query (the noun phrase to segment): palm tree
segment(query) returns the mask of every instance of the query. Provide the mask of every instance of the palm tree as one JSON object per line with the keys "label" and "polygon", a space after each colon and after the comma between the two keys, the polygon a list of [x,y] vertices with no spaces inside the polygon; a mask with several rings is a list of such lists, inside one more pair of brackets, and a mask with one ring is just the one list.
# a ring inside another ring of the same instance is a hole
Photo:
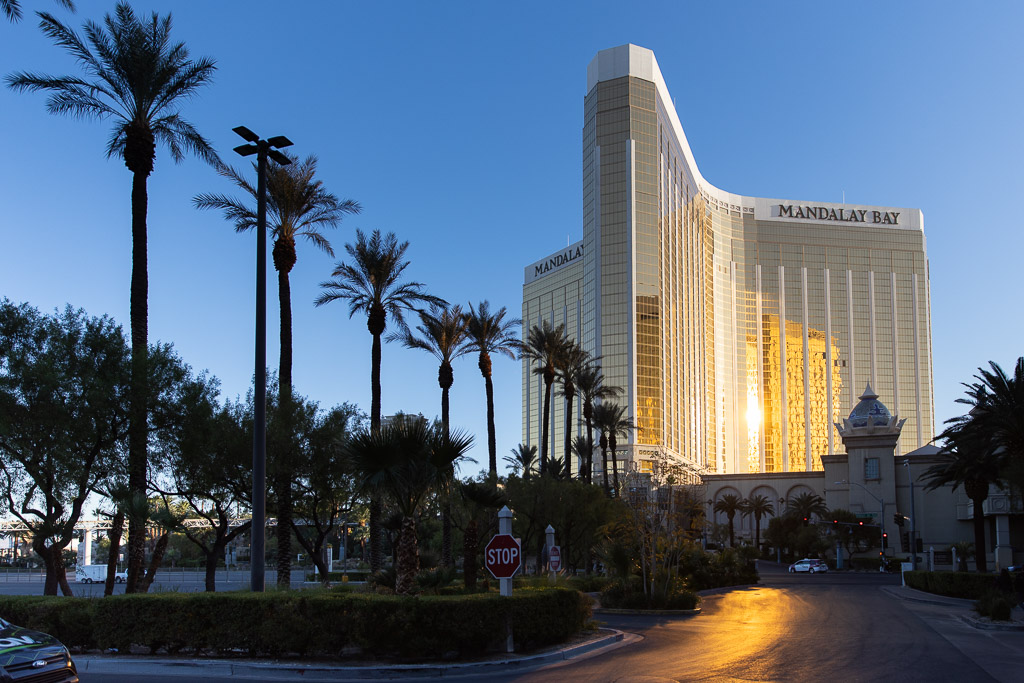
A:
{"label": "palm tree", "polygon": [[998,364],[990,361],[990,369],[979,368],[975,383],[963,385],[967,388],[966,396],[956,401],[970,407],[968,414],[946,421],[950,426],[938,438],[942,439],[970,424],[991,435],[998,450],[998,457],[1005,478],[1009,479],[1019,488],[1024,488],[1024,357],[1019,357],[1016,363],[1012,375],[1008,375]]}
{"label": "palm tree", "polygon": [[615,398],[621,394],[622,390],[618,387],[604,384],[603,375],[599,365],[587,365],[575,378],[576,389],[583,404],[583,415],[586,425],[588,443],[587,460],[583,466],[585,483],[592,483],[592,456],[594,448],[593,439],[593,414],[595,401]]}
{"label": "palm tree", "polygon": [[984,423],[974,423],[969,421],[959,423],[943,432],[945,443],[938,457],[943,460],[925,471],[923,478],[929,481],[924,490],[933,490],[950,483],[954,490],[961,486],[973,504],[974,544],[977,550],[975,554],[976,567],[979,572],[987,572],[987,564],[985,536],[984,502],[988,497],[991,484],[1002,488],[1000,457],[994,435],[985,429]]}
{"label": "palm tree", "polygon": [[[343,216],[361,212],[361,206],[353,200],[341,200],[324,189],[322,181],[316,179],[317,158],[311,155],[299,163],[297,157],[285,153],[292,164],[270,166],[267,170],[267,205],[271,235],[274,241],[272,256],[278,279],[280,318],[280,351],[278,383],[283,414],[288,421],[292,407],[292,359],[293,355],[290,274],[297,260],[296,238],[302,238],[331,256],[335,254],[322,228],[337,226]],[[278,586],[290,586],[291,556],[291,521],[294,508],[291,493],[291,467],[277,467],[278,476],[274,487],[277,493]],[[257,211],[240,200],[217,194],[199,194],[192,200],[197,208],[221,210],[226,219],[233,222],[237,233],[257,228]],[[255,201],[258,191],[233,167],[223,165],[218,168],[219,174],[233,182]],[[283,463],[288,461],[288,455],[279,454]]]}
{"label": "palm tree", "polygon": [[[85,71],[85,77],[71,76],[57,77],[25,72],[6,77],[8,85],[18,91],[50,91],[47,108],[50,113],[101,119],[113,118],[115,124],[106,149],[107,157],[120,157],[132,174],[132,268],[130,292],[130,322],[132,355],[128,468],[130,490],[145,496],[147,481],[147,400],[149,393],[147,378],[148,331],[147,180],[154,167],[157,141],[163,141],[175,162],[180,162],[188,151],[211,163],[220,163],[211,145],[177,110],[181,102],[194,96],[201,87],[209,83],[217,66],[209,57],[191,61],[185,44],[171,42],[171,15],[161,18],[155,11],[147,21],[140,20],[127,2],[118,2],[113,16],[105,15],[105,28],[89,20],[83,25],[88,42],[47,12],[39,13],[44,34],[72,55]],[[145,525],[133,520],[129,524],[127,592],[135,592],[144,559]]]}
{"label": "palm tree", "polygon": [[[21,19],[22,14],[19,0],[0,0],[0,13],[4,14],[11,23],[16,23]],[[76,10],[72,0],[53,0],[59,5],[73,12]]]}
{"label": "palm tree", "polygon": [[586,467],[592,460],[592,438],[582,435],[578,435],[573,438],[571,448],[572,452],[576,457],[579,465],[578,476],[582,481],[586,481],[584,471]]}
{"label": "palm tree", "polygon": [[549,433],[551,388],[556,376],[556,368],[568,342],[563,325],[554,326],[545,319],[540,326],[534,325],[529,331],[523,347],[523,355],[539,364],[534,373],[543,376],[545,388],[542,423],[542,438],[540,448],[540,473],[545,474],[549,453],[548,435]]}
{"label": "palm tree", "polygon": [[478,352],[478,365],[485,382],[488,438],[489,476],[495,480],[497,475],[497,458],[492,373],[491,354],[502,355],[514,360],[523,346],[517,335],[522,321],[516,318],[504,319],[507,312],[505,306],[492,314],[489,309],[489,302],[484,300],[475,309],[471,303],[468,307],[466,328],[469,350]]}
{"label": "palm tree", "polygon": [[725,494],[714,503],[713,511],[717,513],[723,513],[728,517],[729,541],[730,547],[734,547],[734,518],[737,512],[743,511],[743,502],[737,494]]}
{"label": "palm tree", "polygon": [[534,467],[537,457],[537,446],[524,446],[521,442],[516,448],[511,450],[512,456],[504,456],[503,460],[512,467],[515,472],[518,472],[523,479],[529,478],[530,474]]}
{"label": "palm tree", "polygon": [[[441,389],[441,420],[443,429],[447,434],[449,427],[449,391],[455,380],[451,361],[467,353],[469,349],[466,340],[466,318],[460,306],[456,305],[450,308],[433,305],[430,312],[419,311],[421,323],[416,329],[420,336],[407,329],[389,335],[388,341],[400,341],[408,348],[425,350],[439,360],[438,382]],[[442,522],[442,562],[445,567],[453,567],[452,552],[450,491],[443,491]]]}
{"label": "palm tree", "polygon": [[439,425],[428,425],[425,419],[406,418],[389,421],[385,427],[357,433],[346,447],[354,470],[359,473],[359,488],[376,499],[387,498],[401,515],[402,521],[395,552],[396,580],[396,594],[412,595],[419,563],[416,518],[422,504],[429,494],[450,485],[456,464],[472,446],[472,436],[458,430],[447,435]]}
{"label": "palm tree", "polygon": [[787,502],[787,512],[796,516],[802,519],[803,525],[807,526],[810,519],[813,515],[822,516],[828,514],[828,508],[824,500],[820,495],[805,491],[791,498]]}
{"label": "palm tree", "polygon": [[574,341],[568,339],[564,350],[556,367],[556,373],[562,384],[561,394],[565,400],[564,459],[566,466],[567,476],[571,477],[572,431],[573,417],[572,413],[573,403],[576,393],[576,380],[593,362],[591,355]]}
{"label": "palm tree", "polygon": [[763,495],[756,495],[742,501],[741,511],[745,517],[753,516],[755,521],[755,547],[760,549],[760,524],[762,517],[774,514],[774,505],[768,497]]}
{"label": "palm tree", "polygon": [[[618,437],[627,437],[631,431],[637,428],[632,419],[625,414],[626,408],[612,401],[605,401],[594,408],[593,418],[598,428],[602,431],[601,442],[603,456],[606,448],[610,449],[612,458],[613,494],[616,498],[619,494],[619,482],[616,451]],[[607,490],[607,463],[605,458],[605,486]]]}
{"label": "palm tree", "polygon": [[[337,300],[348,301],[350,319],[358,312],[366,314],[368,330],[372,336],[371,365],[371,431],[378,431],[381,426],[381,392],[380,377],[382,336],[386,329],[388,314],[400,328],[406,328],[403,312],[415,309],[416,305],[447,305],[443,299],[426,293],[423,284],[418,282],[399,282],[402,274],[409,264],[404,258],[409,242],[398,243],[393,232],[383,237],[376,229],[368,240],[362,230],[356,230],[357,239],[355,244],[346,244],[345,248],[353,263],[339,262],[332,273],[333,280],[322,282],[323,291],[314,302],[318,307]],[[381,504],[379,499],[373,498],[370,507],[370,523],[371,569],[375,572],[381,570],[382,556],[380,529]]]}

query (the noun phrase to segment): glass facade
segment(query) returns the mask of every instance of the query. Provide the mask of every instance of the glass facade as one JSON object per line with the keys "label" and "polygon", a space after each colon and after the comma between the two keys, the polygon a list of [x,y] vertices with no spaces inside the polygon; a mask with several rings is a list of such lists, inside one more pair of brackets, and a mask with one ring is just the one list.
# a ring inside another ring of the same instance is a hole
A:
{"label": "glass facade", "polygon": [[[572,295],[538,295],[567,286],[546,277],[524,285],[524,326],[545,316],[558,322],[572,319],[584,348],[600,358],[607,382],[620,387],[638,428],[622,451],[638,468],[657,451],[686,466],[692,474],[821,470],[821,456],[835,451],[840,442],[833,423],[849,412],[868,383],[906,423],[897,452],[906,453],[929,442],[933,434],[929,281],[922,213],[918,210],[745,197],[718,190],[700,176],[652,52],[632,45],[602,51],[589,67],[583,131],[583,255],[572,268]],[[524,365],[524,444],[537,441],[536,416],[527,412],[529,371]]]}

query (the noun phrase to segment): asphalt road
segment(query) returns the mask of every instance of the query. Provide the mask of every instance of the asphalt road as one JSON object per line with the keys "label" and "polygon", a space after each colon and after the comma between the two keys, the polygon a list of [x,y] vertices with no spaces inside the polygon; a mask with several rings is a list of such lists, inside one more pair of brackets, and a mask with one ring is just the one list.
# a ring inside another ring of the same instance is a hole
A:
{"label": "asphalt road", "polygon": [[[897,576],[870,574],[789,575],[771,564],[762,566],[762,585],[706,597],[702,614],[693,618],[604,615],[606,625],[640,636],[631,643],[534,670],[464,676],[460,680],[517,681],[560,683],[580,682],[657,683],[664,681],[973,681],[1018,680],[1024,667],[1024,632],[980,632],[958,621],[948,608],[900,600],[881,590],[884,585],[899,585]],[[139,679],[128,671],[120,676],[82,675],[82,683],[126,683]],[[277,678],[229,679],[238,683],[275,680],[298,680],[294,674]],[[182,683],[184,677],[145,677],[156,683]],[[189,681],[226,679],[188,677]]]}

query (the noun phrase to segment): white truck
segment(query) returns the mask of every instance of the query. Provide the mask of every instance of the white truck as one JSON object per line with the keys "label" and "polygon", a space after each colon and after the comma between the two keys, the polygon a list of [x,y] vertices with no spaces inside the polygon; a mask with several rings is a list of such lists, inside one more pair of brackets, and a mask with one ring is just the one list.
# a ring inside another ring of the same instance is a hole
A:
{"label": "white truck", "polygon": [[[76,581],[80,583],[101,583],[105,582],[107,573],[107,565],[94,564],[92,565],[78,565],[76,569]],[[126,572],[119,571],[115,573],[115,583],[122,583],[126,582],[127,578]]]}

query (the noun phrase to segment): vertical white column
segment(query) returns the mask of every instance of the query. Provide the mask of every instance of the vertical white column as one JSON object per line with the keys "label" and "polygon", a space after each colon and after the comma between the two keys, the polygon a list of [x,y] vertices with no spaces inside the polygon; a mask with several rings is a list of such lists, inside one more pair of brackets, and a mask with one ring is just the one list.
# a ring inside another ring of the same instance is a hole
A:
{"label": "vertical white column", "polygon": [[919,323],[918,280],[916,272],[912,276],[913,337],[914,355],[914,375],[915,381],[914,385],[916,433],[917,439],[915,449],[924,446],[921,404],[922,400],[921,393],[921,370],[919,340]]}
{"label": "vertical white column", "polygon": [[[629,289],[627,332],[628,366],[627,408],[626,415],[636,420],[637,388],[637,378],[636,317],[636,204],[634,194],[636,190],[636,179],[635,140],[629,139],[626,145],[628,178],[626,215],[628,222],[627,231],[629,235],[628,249]],[[635,430],[630,430],[627,441],[630,446],[635,443]]]}
{"label": "vertical white column", "polygon": [[789,471],[788,432],[788,406],[787,383],[786,302],[785,273],[785,267],[779,265],[779,291],[778,295],[779,313],[780,379],[780,419],[782,447],[782,471]]}
{"label": "vertical white column", "polygon": [[825,422],[828,435],[828,454],[832,454],[834,450],[833,401],[833,366],[834,362],[832,350],[832,330],[831,307],[830,276],[830,270],[826,267],[823,272],[824,278],[824,290],[826,325],[825,335],[826,383],[826,397],[825,404],[826,415]]}
{"label": "vertical white column", "polygon": [[756,338],[758,397],[760,415],[759,436],[759,472],[766,472],[765,449],[765,389],[763,355],[763,323],[761,265],[757,263],[756,267]]}
{"label": "vertical white column", "polygon": [[847,331],[849,343],[848,359],[849,371],[849,402],[847,406],[843,407],[843,412],[852,410],[858,401],[858,389],[856,385],[856,361],[854,323],[853,300],[853,284],[852,271],[847,269],[846,274],[847,308],[848,318],[848,324]]}
{"label": "vertical white column", "polygon": [[900,415],[900,380],[901,376],[898,355],[898,316],[896,283],[896,273],[891,271],[890,276],[891,304],[891,323],[892,345],[893,389],[893,414]]}
{"label": "vertical white column", "polygon": [[807,285],[807,268],[802,266],[801,271],[802,332],[803,372],[804,424],[805,458],[805,471],[811,471],[813,466],[811,409],[810,396],[811,391],[810,382],[809,324],[809,311]]}
{"label": "vertical white column", "polygon": [[873,389],[878,392],[877,362],[877,347],[875,303],[874,272],[869,270],[868,275],[869,322],[870,338],[870,376]]}
{"label": "vertical white column", "polygon": [[738,360],[739,350],[738,318],[737,313],[737,270],[735,261],[730,261],[731,312],[731,328],[730,333],[731,339],[726,345],[731,361],[731,383],[733,427],[732,432],[731,456],[733,473],[745,473],[749,472],[749,466],[746,462],[746,439],[741,438],[743,422],[743,414],[740,408],[740,388],[741,382],[745,387],[745,370],[741,373]]}
{"label": "vertical white column", "polygon": [[[524,363],[525,385],[524,390],[525,402],[525,422],[526,426],[525,433],[525,446],[530,446],[532,439],[532,423],[531,419],[532,413],[531,387],[532,375],[532,361],[524,358]],[[523,319],[524,339],[525,339],[530,329],[528,316],[524,315]]]}
{"label": "vertical white column", "polygon": [[87,528],[83,530],[84,556],[83,561],[85,565],[92,565],[92,528]]}

